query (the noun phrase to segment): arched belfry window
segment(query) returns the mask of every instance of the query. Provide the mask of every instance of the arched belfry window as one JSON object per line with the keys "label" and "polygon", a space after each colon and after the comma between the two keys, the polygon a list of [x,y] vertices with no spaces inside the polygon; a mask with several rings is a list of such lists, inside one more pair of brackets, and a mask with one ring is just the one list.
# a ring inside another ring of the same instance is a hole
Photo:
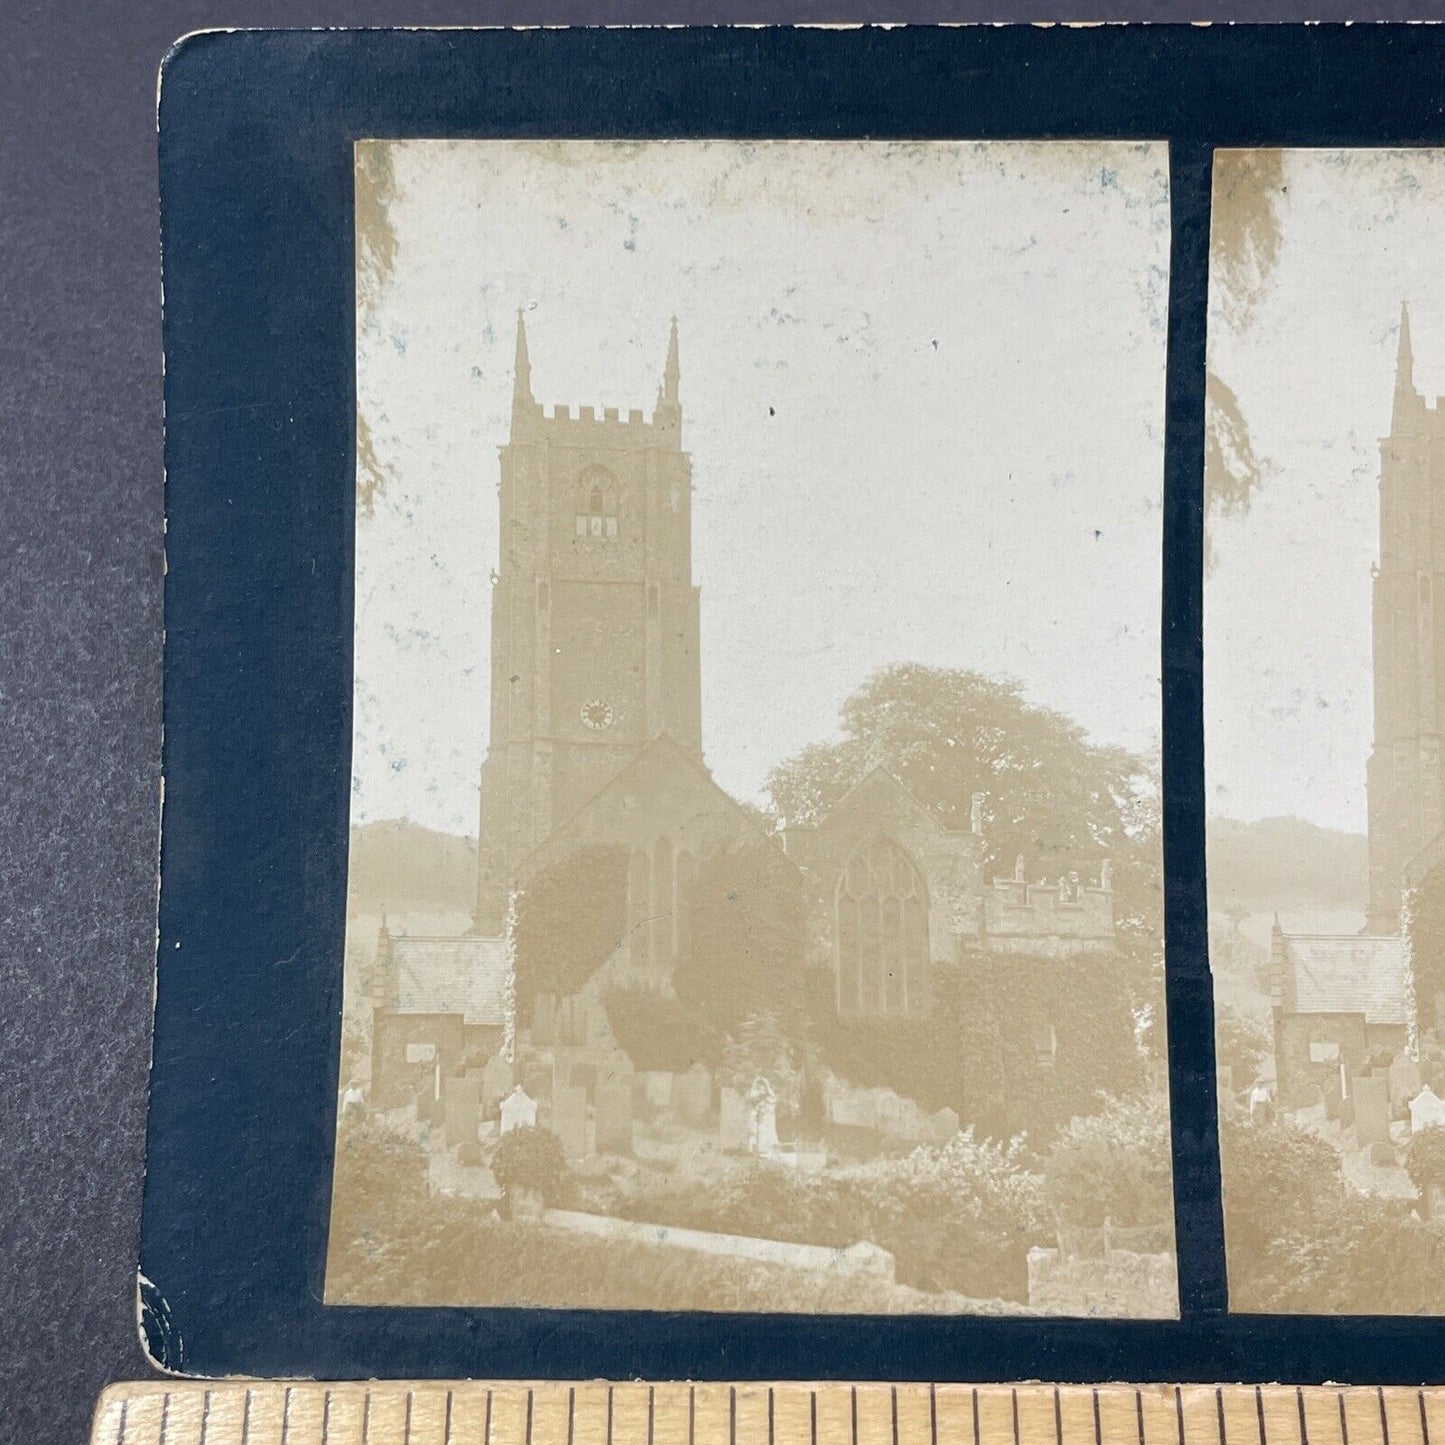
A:
{"label": "arched belfry window", "polygon": [[617,484],[615,478],[603,468],[593,467],[584,471],[578,479],[575,524],[575,535],[580,538],[603,539],[615,539],[618,534]]}
{"label": "arched belfry window", "polygon": [[838,984],[838,1007],[841,1014],[904,1013],[926,1005],[928,953],[928,907],[925,881],[909,856],[890,839],[878,838],[862,846],[852,856],[839,878],[835,895],[835,949]]}

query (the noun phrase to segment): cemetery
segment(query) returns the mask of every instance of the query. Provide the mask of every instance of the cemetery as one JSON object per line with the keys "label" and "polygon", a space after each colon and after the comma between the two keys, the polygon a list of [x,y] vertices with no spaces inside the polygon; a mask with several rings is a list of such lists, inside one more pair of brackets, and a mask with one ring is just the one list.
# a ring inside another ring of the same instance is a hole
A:
{"label": "cemetery", "polygon": [[439,1070],[408,1104],[373,1111],[367,1125],[415,1146],[425,1174],[425,1200],[414,1211],[472,1209],[473,1228],[506,1225],[582,1249],[666,1256],[705,1280],[716,1267],[769,1272],[774,1309],[824,1286],[900,1290],[890,1308],[1168,1314],[1174,1310],[1173,1256],[1167,1223],[1167,1131],[1160,1136],[1165,1174],[1163,1223],[1120,1245],[1107,1232],[1064,1229],[1053,1216],[1040,1160],[1021,1145],[977,1141],[950,1106],[929,1109],[888,1085],[856,1086],[823,1067],[806,1089],[784,1054],[767,1066],[778,1040],[771,1022],[752,1029],[754,1055],[745,1061],[736,1049],[717,1067],[695,1060],[682,1068],[637,1069],[612,1032],[605,991],[596,981],[570,996],[536,995],[528,1023],[512,1030],[512,1061],[499,1049],[488,1058]]}

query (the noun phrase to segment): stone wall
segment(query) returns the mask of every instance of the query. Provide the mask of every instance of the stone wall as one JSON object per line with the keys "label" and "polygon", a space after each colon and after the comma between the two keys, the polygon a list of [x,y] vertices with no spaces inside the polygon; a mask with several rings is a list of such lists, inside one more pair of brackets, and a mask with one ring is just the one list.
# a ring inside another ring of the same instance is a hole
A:
{"label": "stone wall", "polygon": [[844,1248],[836,1248],[792,1243],[623,1220],[607,1216],[549,1209],[542,1212],[542,1224],[576,1233],[664,1247],[680,1248],[719,1256],[809,1270],[820,1270],[847,1275],[868,1275],[894,1282],[896,1261],[891,1253],[866,1241]]}

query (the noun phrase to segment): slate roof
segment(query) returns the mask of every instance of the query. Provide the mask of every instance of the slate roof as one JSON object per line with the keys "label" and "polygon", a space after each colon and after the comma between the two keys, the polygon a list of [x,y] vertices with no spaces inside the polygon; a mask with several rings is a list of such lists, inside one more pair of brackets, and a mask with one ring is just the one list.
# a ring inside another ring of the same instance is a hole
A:
{"label": "slate roof", "polygon": [[396,979],[396,1010],[409,1013],[461,1014],[467,1024],[500,1025],[504,1023],[508,965],[505,938],[474,935],[447,937],[396,935],[390,939]]}
{"label": "slate roof", "polygon": [[1394,936],[1285,934],[1283,938],[1286,972],[1284,1005],[1290,1012],[1363,1014],[1368,1024],[1406,1025],[1407,965],[1403,938]]}

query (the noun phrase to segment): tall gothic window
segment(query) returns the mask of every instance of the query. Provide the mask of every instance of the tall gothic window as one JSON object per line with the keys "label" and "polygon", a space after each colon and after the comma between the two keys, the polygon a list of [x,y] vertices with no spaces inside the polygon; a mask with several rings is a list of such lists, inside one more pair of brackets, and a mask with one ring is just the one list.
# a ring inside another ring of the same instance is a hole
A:
{"label": "tall gothic window", "polygon": [[843,1014],[901,1013],[924,1006],[926,999],[928,952],[927,895],[923,880],[910,858],[892,841],[880,838],[862,846],[850,859],[839,880],[835,897],[835,929],[839,1011]]}
{"label": "tall gothic window", "polygon": [[593,467],[583,473],[578,482],[578,507],[575,518],[575,536],[596,539],[614,539],[618,536],[617,493],[615,479],[605,469]]}

